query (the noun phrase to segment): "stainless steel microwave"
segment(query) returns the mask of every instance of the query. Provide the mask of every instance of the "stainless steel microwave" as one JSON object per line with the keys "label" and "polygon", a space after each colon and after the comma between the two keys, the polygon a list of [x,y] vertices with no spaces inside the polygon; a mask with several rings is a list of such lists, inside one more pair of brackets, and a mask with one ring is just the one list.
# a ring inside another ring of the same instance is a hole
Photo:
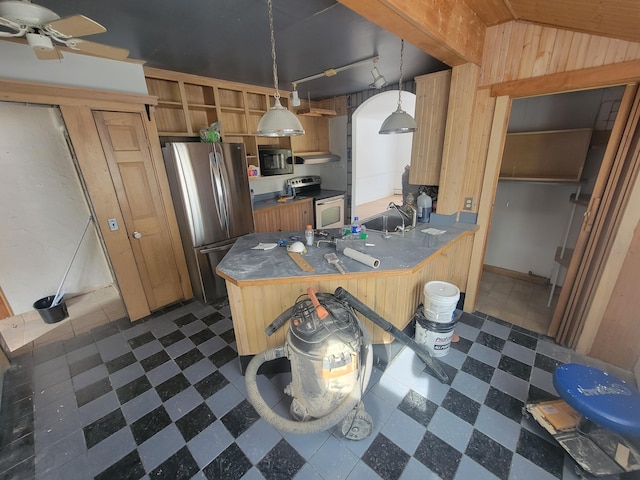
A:
{"label": "stainless steel microwave", "polygon": [[281,149],[269,147],[259,147],[258,152],[260,167],[260,173],[262,176],[281,175],[292,174],[294,161],[291,149]]}

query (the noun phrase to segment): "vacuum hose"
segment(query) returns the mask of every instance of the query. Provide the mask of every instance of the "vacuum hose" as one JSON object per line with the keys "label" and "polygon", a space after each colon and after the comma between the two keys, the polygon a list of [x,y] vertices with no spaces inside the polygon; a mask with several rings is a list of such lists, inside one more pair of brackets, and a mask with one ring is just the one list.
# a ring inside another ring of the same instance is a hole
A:
{"label": "vacuum hose", "polygon": [[[340,405],[330,413],[320,418],[305,422],[294,421],[280,416],[266,404],[259,391],[256,380],[257,372],[263,363],[285,356],[285,350],[282,346],[262,352],[254,356],[248,365],[245,374],[245,380],[248,398],[259,415],[276,428],[287,433],[302,434],[310,434],[327,430],[335,426],[351,412],[361,399],[361,388],[355,388],[348,394]],[[372,364],[372,350],[369,346],[366,366],[369,376]]]}

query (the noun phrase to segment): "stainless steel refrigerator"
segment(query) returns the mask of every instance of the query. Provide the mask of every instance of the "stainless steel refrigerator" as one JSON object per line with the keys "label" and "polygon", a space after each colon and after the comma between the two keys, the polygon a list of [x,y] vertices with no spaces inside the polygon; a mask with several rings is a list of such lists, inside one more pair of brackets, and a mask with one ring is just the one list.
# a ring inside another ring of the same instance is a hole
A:
{"label": "stainless steel refrigerator", "polygon": [[167,143],[162,150],[174,206],[177,218],[194,295],[206,302],[216,301],[227,294],[224,280],[215,274],[215,268],[239,236],[254,232],[254,227],[244,143],[185,143]]}

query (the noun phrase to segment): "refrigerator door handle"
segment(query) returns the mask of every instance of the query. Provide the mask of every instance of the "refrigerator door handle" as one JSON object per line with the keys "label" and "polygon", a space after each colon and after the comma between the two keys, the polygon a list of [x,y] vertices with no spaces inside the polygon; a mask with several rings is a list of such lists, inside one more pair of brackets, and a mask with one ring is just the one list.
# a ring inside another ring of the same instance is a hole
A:
{"label": "refrigerator door handle", "polygon": [[[230,226],[231,216],[229,210],[229,206],[231,205],[229,195],[229,190],[228,186],[229,182],[228,174],[225,163],[224,161],[218,161],[221,179],[221,184],[222,196],[224,201],[226,217],[227,231],[228,236],[230,236]],[[220,145],[220,151],[222,148]],[[222,156],[222,150],[221,152],[221,158]]]}
{"label": "refrigerator door handle", "polygon": [[220,165],[215,143],[213,143],[213,150],[209,155],[211,178],[212,187],[214,195],[215,204],[221,227],[228,237],[229,233],[228,217],[227,206],[224,200],[223,186],[220,169],[219,165]]}
{"label": "refrigerator door handle", "polygon": [[225,244],[225,245],[214,247],[205,248],[199,251],[199,253],[204,254],[206,254],[219,251],[229,250],[233,245],[234,244]]}

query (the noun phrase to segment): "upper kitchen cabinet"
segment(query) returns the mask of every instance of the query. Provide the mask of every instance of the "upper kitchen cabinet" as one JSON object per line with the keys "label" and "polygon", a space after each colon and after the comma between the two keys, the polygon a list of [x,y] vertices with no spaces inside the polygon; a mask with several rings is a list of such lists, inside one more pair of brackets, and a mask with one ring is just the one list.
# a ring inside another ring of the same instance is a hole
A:
{"label": "upper kitchen cabinet", "polygon": [[[208,127],[215,122],[220,121],[223,141],[244,143],[249,163],[256,164],[258,145],[271,145],[283,148],[291,148],[289,137],[272,138],[255,136],[257,125],[260,119],[273,103],[273,89],[248,85],[205,77],[145,67],[144,70],[149,94],[159,97],[155,113],[159,136],[192,137],[199,137],[200,130]],[[287,108],[287,92],[282,92],[281,104]]]}
{"label": "upper kitchen cabinet", "polygon": [[409,183],[417,185],[438,185],[440,180],[440,172],[441,168],[451,80],[451,70],[415,77],[416,87],[416,97],[415,118],[418,128],[413,137]]}
{"label": "upper kitchen cabinet", "polygon": [[295,155],[325,154],[330,153],[329,126],[329,119],[338,115],[346,115],[346,96],[320,101],[314,101],[302,100],[301,105],[297,108],[296,113],[305,130],[305,135],[291,138],[291,144]]}
{"label": "upper kitchen cabinet", "polygon": [[214,86],[205,82],[199,77],[150,68],[145,68],[145,76],[149,94],[158,97],[158,104],[155,109],[156,120],[159,136],[199,136],[200,129],[205,128],[218,120],[218,114],[216,106]]}
{"label": "upper kitchen cabinet", "polygon": [[592,135],[592,129],[579,129],[509,133],[506,138],[500,172],[500,179],[505,180],[556,182],[580,182]]}

